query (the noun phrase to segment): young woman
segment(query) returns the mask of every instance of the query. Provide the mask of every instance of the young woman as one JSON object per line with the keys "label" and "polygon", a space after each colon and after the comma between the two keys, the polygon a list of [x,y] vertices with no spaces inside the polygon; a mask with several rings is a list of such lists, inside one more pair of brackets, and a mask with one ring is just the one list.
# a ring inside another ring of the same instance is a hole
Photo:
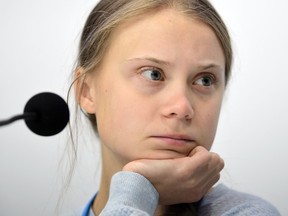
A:
{"label": "young woman", "polygon": [[223,96],[230,76],[232,57],[231,43],[226,27],[212,5],[205,0],[102,0],[95,7],[88,18],[82,34],[75,82],[76,98],[82,110],[86,112],[101,142],[102,154],[102,176],[99,190],[83,211],[82,215],[254,215],[278,215],[277,210],[263,199],[233,191],[222,185],[211,188],[219,179],[224,163],[220,156],[209,151],[214,139]]}

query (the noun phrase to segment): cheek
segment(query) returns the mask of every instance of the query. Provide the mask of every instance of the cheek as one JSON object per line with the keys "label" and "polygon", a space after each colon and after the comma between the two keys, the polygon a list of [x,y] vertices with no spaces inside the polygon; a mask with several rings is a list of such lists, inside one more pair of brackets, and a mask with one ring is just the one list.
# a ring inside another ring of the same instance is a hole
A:
{"label": "cheek", "polygon": [[101,98],[101,104],[98,104],[99,106],[96,117],[97,117],[97,121],[99,133],[100,137],[105,144],[110,146],[115,144],[124,146],[120,143],[125,142],[127,146],[130,139],[131,141],[135,135],[135,131],[139,130],[139,128],[143,128],[143,121],[148,117],[144,117],[146,112],[144,105],[141,101],[138,96],[134,93],[122,87],[122,89],[110,89],[105,91],[105,97]]}
{"label": "cheek", "polygon": [[133,103],[129,100],[130,101],[124,100],[113,100],[106,103],[106,107],[97,120],[99,125],[98,130],[102,145],[104,145],[109,149],[111,154],[115,156],[121,163],[125,164],[133,160],[140,154],[142,146],[138,144],[142,141],[143,128],[147,127],[147,116],[145,119],[145,116],[147,113],[145,108],[138,103]]}
{"label": "cheek", "polygon": [[209,106],[206,106],[206,108],[200,116],[198,120],[200,121],[201,135],[201,140],[199,144],[209,150],[210,150],[214,140],[217,128],[219,117],[221,107],[221,103],[217,102],[218,103],[213,103]]}
{"label": "cheek", "polygon": [[116,95],[113,94],[114,91],[106,89],[104,93],[103,91],[101,97],[98,101],[96,115],[97,123],[100,137],[101,137],[107,134],[111,136],[118,130],[115,130],[121,126],[121,125],[125,125],[125,114],[123,104],[124,104],[128,103],[124,100],[119,100]]}

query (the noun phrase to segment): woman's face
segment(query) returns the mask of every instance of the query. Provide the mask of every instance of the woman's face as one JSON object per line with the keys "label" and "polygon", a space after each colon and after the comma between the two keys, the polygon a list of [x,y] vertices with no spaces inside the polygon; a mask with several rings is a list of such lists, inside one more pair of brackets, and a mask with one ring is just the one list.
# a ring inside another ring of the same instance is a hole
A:
{"label": "woman's face", "polygon": [[90,102],[81,104],[85,111],[96,114],[99,136],[105,152],[104,156],[114,160],[123,165],[133,160],[140,159],[167,159],[183,157],[187,156],[194,147],[200,145],[210,150],[215,135],[222,99],[225,87],[225,77],[224,73],[225,63],[224,55],[220,45],[213,31],[206,25],[172,9],[167,9],[159,12],[140,17],[121,25],[113,32],[111,40],[101,65],[92,75],[87,75],[85,93],[83,101],[87,100]]}

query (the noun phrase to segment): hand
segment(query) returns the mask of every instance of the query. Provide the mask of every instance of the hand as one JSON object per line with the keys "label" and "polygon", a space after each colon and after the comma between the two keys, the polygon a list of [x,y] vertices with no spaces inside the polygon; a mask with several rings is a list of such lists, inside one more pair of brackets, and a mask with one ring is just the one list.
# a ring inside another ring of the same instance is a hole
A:
{"label": "hand", "polygon": [[145,176],[155,187],[159,194],[159,204],[164,205],[170,205],[180,203],[190,203],[198,201],[203,197],[220,178],[220,172],[224,166],[224,162],[218,154],[207,151],[204,147],[197,146],[190,152],[189,156],[182,158],[162,160],[151,160],[145,159],[129,162],[122,170],[135,172]]}

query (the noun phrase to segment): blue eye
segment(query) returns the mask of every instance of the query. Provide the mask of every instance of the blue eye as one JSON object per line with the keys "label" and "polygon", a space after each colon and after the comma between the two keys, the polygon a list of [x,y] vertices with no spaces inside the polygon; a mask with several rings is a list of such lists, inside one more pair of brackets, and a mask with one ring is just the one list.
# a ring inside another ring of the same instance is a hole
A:
{"label": "blue eye", "polygon": [[142,77],[143,76],[147,79],[154,81],[163,81],[164,79],[164,77],[162,71],[158,70],[160,69],[154,68],[150,68],[146,69],[143,69],[141,73]]}
{"label": "blue eye", "polygon": [[200,85],[205,87],[209,87],[213,85],[215,82],[215,77],[213,75],[207,74],[209,75],[204,75],[200,77],[200,78],[195,81],[195,84]]}

